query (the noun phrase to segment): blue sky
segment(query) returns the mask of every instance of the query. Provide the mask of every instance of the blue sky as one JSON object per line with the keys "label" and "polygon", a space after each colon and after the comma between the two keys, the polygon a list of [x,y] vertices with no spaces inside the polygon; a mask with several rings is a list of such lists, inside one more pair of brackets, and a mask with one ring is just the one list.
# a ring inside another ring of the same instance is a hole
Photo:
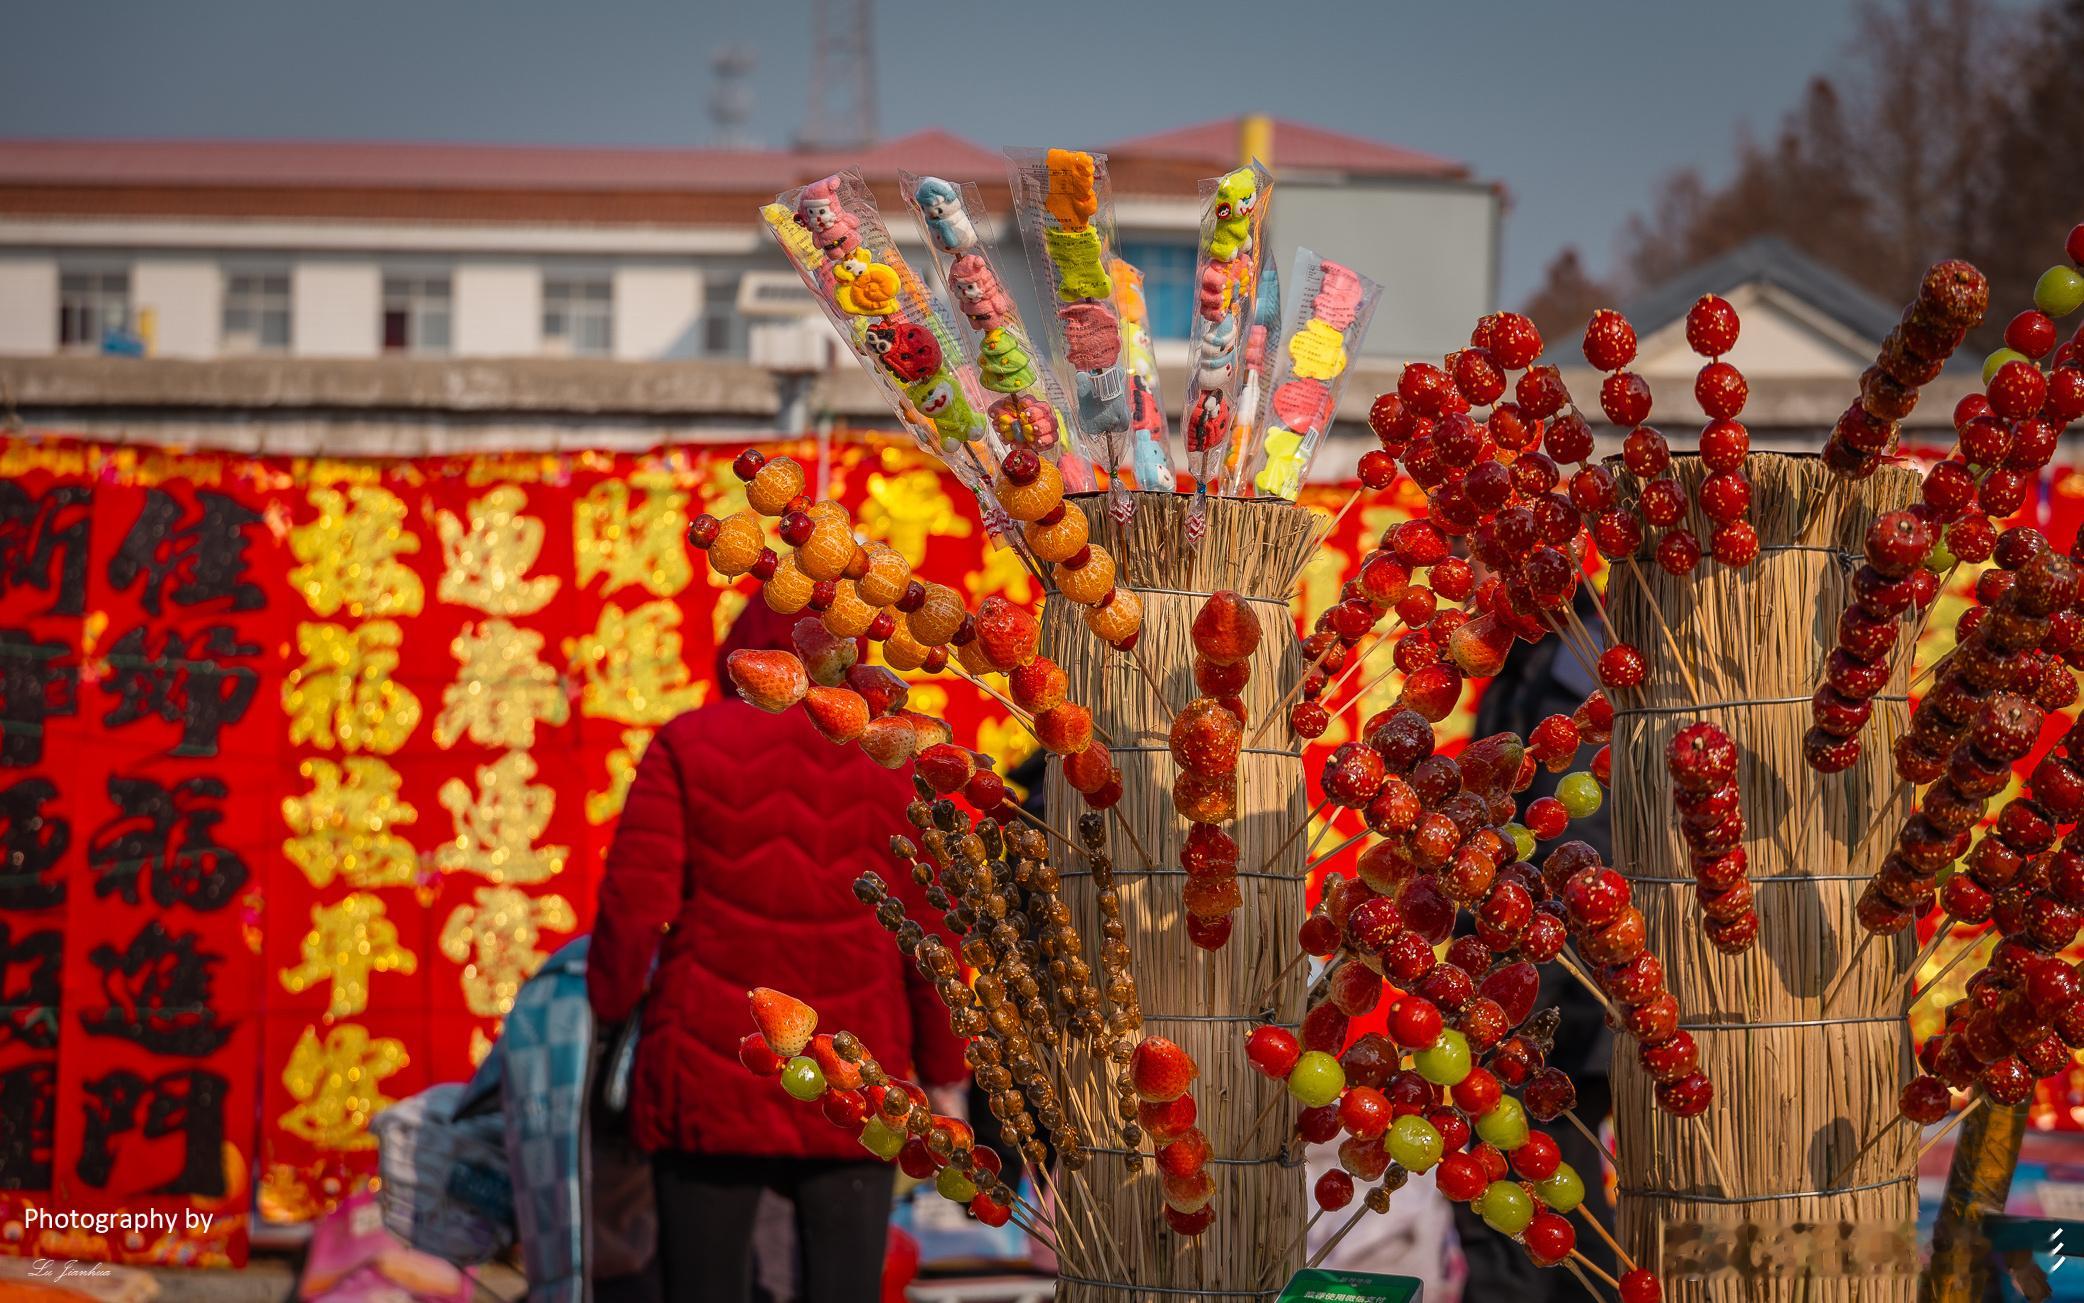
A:
{"label": "blue sky", "polygon": [[[1726,169],[1739,120],[1768,131],[1810,76],[1842,59],[1855,22],[1852,0],[1746,0],[1742,3],[1401,3],[1390,0],[1158,3],[1147,0],[880,0],[874,25],[882,134],[939,126],[992,146],[1014,143],[1092,144],[1251,110],[1304,120],[1461,159],[1510,190],[1503,283],[1508,304],[1524,298],[1557,248],[1574,242],[1603,270],[1619,227],[1669,167],[1694,162],[1714,174]],[[314,0],[116,0],[111,3],[16,5],[8,22],[9,65],[0,79],[0,135],[307,137],[649,145],[708,144],[709,57],[724,44],[754,51],[755,134],[783,145],[801,124],[812,0],[356,0],[322,5]]]}

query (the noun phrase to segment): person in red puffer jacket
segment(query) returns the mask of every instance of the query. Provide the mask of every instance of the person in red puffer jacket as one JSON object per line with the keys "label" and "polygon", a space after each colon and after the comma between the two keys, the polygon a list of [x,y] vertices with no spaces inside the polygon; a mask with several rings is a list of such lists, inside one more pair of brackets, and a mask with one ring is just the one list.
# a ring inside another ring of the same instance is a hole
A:
{"label": "person in red puffer jacket", "polygon": [[761,1191],[772,1188],[795,1204],[805,1303],[855,1303],[880,1278],[895,1174],[846,1131],[739,1064],[735,1050],[750,1026],[746,995],[756,985],[781,989],[816,1008],[822,1032],[853,1031],[888,1070],[938,1088],[963,1081],[967,1064],[933,988],[901,956],[890,936],[851,892],[862,871],[878,871],[922,924],[939,921],[909,876],[892,872],[888,838],[912,832],[902,813],[913,795],[909,774],[881,769],[854,747],[828,743],[798,709],[772,716],[737,699],[724,667],[728,654],[742,648],[788,648],[794,618],[777,615],[755,600],[717,652],[721,700],[675,718],[657,732],[637,769],[605,865],[588,968],[590,1004],[602,1023],[621,1022],[643,1005],[630,1102],[634,1137],[653,1156],[664,1294],[675,1303],[744,1303],[752,1297],[751,1235]]}

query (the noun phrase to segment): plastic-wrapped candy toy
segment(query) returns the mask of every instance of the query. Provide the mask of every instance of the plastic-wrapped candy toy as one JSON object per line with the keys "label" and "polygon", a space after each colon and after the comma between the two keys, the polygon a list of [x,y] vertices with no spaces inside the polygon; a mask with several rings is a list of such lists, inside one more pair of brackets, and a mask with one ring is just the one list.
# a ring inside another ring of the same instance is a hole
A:
{"label": "plastic-wrapped candy toy", "polygon": [[913,192],[913,198],[933,240],[940,249],[953,253],[964,253],[977,243],[977,233],[963,200],[960,190],[955,184],[937,177],[927,177],[918,181]]}

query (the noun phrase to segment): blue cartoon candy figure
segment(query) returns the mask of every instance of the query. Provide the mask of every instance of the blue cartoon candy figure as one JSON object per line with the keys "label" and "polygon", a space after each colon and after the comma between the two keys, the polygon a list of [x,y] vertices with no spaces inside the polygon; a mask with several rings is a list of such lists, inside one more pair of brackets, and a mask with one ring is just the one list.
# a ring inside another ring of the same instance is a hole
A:
{"label": "blue cartoon candy figure", "polygon": [[1089,435],[1098,436],[1122,433],[1130,428],[1130,415],[1124,373],[1118,368],[1099,371],[1080,371],[1075,373],[1074,382],[1080,428]]}
{"label": "blue cartoon candy figure", "polygon": [[977,236],[958,187],[949,181],[936,177],[922,178],[916,188],[914,197],[925,219],[933,240],[941,249],[954,253],[967,250],[977,242]]}

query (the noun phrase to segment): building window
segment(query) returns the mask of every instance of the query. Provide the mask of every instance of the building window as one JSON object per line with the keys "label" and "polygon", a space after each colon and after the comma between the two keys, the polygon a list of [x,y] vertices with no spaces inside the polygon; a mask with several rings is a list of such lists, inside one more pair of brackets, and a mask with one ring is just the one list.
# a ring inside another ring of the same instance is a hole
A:
{"label": "building window", "polygon": [[1186,339],[1190,337],[1196,294],[1196,250],[1192,244],[1130,243],[1121,245],[1121,256],[1142,272],[1150,329],[1153,339]]}
{"label": "building window", "polygon": [[451,280],[447,275],[388,275],[384,278],[382,315],[383,351],[394,353],[447,353],[450,347],[452,308]]}
{"label": "building window", "polygon": [[130,278],[127,270],[105,270],[97,271],[60,271],[58,336],[61,349],[68,351],[100,352],[107,343],[127,337],[131,331],[130,306]]}
{"label": "building window", "polygon": [[544,352],[558,356],[608,356],[612,350],[613,295],[611,281],[605,277],[546,277],[542,295],[542,336]]}
{"label": "building window", "polygon": [[290,278],[287,272],[230,272],[226,274],[222,320],[222,350],[228,354],[270,353],[287,351],[290,343],[291,301]]}
{"label": "building window", "polygon": [[699,349],[702,355],[712,357],[734,357],[743,355],[746,347],[744,328],[737,306],[740,289],[738,277],[711,279],[705,286],[705,296],[699,324]]}

